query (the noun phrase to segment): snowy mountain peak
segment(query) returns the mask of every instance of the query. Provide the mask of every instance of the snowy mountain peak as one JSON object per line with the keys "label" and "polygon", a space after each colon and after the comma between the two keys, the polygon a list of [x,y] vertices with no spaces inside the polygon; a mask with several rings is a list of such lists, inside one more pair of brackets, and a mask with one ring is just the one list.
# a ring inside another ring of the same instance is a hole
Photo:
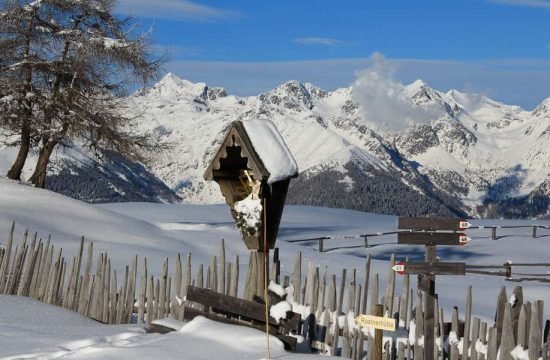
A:
{"label": "snowy mountain peak", "polygon": [[161,96],[193,95],[201,98],[206,99],[207,97],[208,86],[204,83],[194,83],[188,80],[182,79],[172,73],[168,73],[156,84],[151,88],[151,91]]}
{"label": "snowy mountain peak", "polygon": [[[284,108],[299,111],[304,108],[311,110],[314,107],[312,95],[306,86],[298,81],[294,80],[290,80],[282,84],[270,91],[259,96],[259,98],[262,102],[274,105],[282,105]],[[311,85],[308,87],[318,93],[319,93],[321,89],[314,89],[315,87]]]}
{"label": "snowy mountain peak", "polygon": [[545,117],[550,117],[550,97],[542,101],[532,113],[534,116],[538,117],[547,116]]}
{"label": "snowy mountain peak", "polygon": [[429,87],[429,85],[424,81],[420,79],[418,79],[407,85],[406,86],[407,88],[417,92],[421,89],[425,87]]}

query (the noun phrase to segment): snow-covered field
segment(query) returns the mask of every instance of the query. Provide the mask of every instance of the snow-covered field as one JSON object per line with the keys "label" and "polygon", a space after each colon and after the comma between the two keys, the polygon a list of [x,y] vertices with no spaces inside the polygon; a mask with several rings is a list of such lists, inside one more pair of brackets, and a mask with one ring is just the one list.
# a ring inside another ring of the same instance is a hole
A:
{"label": "snow-covered field", "polygon": [[[247,267],[247,251],[232,220],[226,205],[171,205],[140,203],[127,203],[93,206],[49,192],[0,178],[0,244],[4,244],[12,221],[16,221],[16,240],[20,238],[26,228],[44,238],[51,234],[53,244],[63,247],[64,254],[71,256],[76,253],[81,235],[94,242],[95,252],[108,251],[115,269],[121,270],[136,253],[141,258],[146,256],[153,275],[159,275],[166,256],[172,265],[178,252],[184,255],[191,251],[194,274],[198,263],[210,263],[210,256],[219,254],[220,239],[225,239],[227,256],[241,255],[241,275],[245,275]],[[0,356],[12,356],[16,358],[182,358],[205,359],[223,353],[227,359],[265,358],[265,334],[244,328],[231,328],[198,318],[178,332],[167,335],[146,334],[137,326],[105,326],[72,313],[24,298],[4,296],[0,298]],[[285,208],[278,243],[281,251],[282,275],[291,275],[296,254],[302,250],[304,260],[338,275],[342,268],[357,268],[358,278],[362,281],[366,256],[371,253],[373,260],[371,271],[380,274],[382,290],[389,270],[388,259],[393,252],[398,259],[422,257],[423,248],[397,246],[395,236],[374,237],[369,239],[370,249],[360,248],[364,240],[336,238],[342,236],[396,230],[397,217],[343,210],[298,206]],[[471,230],[467,233],[474,239],[465,248],[443,247],[437,252],[443,261],[464,261],[470,264],[501,264],[508,260],[515,262],[546,262],[550,255],[550,230],[539,229],[539,238],[532,240],[530,229],[499,229],[499,240],[490,240],[490,229]],[[441,305],[448,311],[456,304],[463,312],[466,286],[472,285],[474,298],[473,314],[492,322],[496,298],[501,286],[507,286],[509,295],[516,284],[507,282],[500,278],[475,275],[462,277],[439,277],[436,284]],[[526,300],[550,300],[550,283],[523,283]],[[325,253],[316,252],[317,242],[289,243],[284,240],[313,238],[321,236],[336,237],[325,241]],[[286,355],[277,339],[272,339],[272,358],[302,358]],[[531,224],[531,221],[487,220],[473,224]],[[549,220],[538,224],[550,225]]]}

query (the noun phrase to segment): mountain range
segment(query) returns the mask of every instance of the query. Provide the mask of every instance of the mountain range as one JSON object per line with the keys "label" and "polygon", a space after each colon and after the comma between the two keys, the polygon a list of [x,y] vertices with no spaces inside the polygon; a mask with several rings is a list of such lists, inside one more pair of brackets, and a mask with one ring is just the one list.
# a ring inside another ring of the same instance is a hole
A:
{"label": "mountain range", "polygon": [[[376,103],[355,86],[327,91],[308,83],[289,81],[268,92],[255,96],[243,97],[230,95],[222,88],[191,82],[168,73],[154,86],[140,90],[126,99],[123,111],[140,117],[135,130],[152,134],[170,149],[149,155],[151,160],[147,167],[128,161],[116,154],[108,154],[101,160],[89,160],[86,166],[73,166],[75,155],[65,155],[47,185],[54,190],[92,202],[137,200],[142,201],[182,201],[188,203],[214,203],[223,201],[217,185],[203,181],[202,175],[233,120],[270,119],[275,123],[297,161],[301,176],[291,182],[287,203],[316,205],[402,215],[429,215],[483,217],[544,217],[550,215],[550,97],[532,111],[498,102],[482,95],[456,91],[440,92],[419,80],[392,90],[389,96],[399,101],[402,112],[380,111],[380,107],[393,105]],[[102,179],[91,181],[100,190],[84,192],[77,187],[81,177],[89,178],[90,171]],[[377,117],[372,116],[375,106]]]}

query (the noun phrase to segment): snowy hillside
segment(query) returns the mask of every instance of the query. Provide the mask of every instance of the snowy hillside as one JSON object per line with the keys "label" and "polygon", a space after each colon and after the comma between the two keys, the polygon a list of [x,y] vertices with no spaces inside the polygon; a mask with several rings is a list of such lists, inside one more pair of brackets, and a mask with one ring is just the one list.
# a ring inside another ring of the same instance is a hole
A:
{"label": "snowy hillside", "polygon": [[[45,190],[38,189],[0,178],[0,246],[4,245],[12,221],[16,221],[15,234],[18,242],[26,228],[45,240],[50,233],[52,244],[58,249],[62,246],[64,256],[73,256],[78,250],[80,235],[94,242],[94,252],[108,252],[114,269],[121,273],[134,255],[138,255],[141,262],[147,256],[151,276],[160,276],[165,257],[169,259],[171,276],[176,255],[192,253],[192,273],[196,274],[199,264],[209,264],[211,256],[219,253],[220,239],[224,238],[228,258],[240,255],[240,275],[243,282],[249,265],[247,251],[225,205],[186,205],[139,203],[126,203],[91,205]],[[11,309],[0,313],[0,357],[11,356],[15,358],[136,358],[178,358],[183,350],[188,358],[207,359],[222,351],[228,359],[240,359],[252,354],[257,357],[263,356],[264,334],[250,329],[234,328],[199,319],[187,324],[182,330],[168,335],[148,334],[138,325],[105,326],[60,308],[43,304],[27,298],[20,299],[9,296],[0,296],[0,305]],[[379,273],[381,290],[386,287],[390,254],[395,252],[397,260],[421,260],[424,252],[423,247],[397,245],[395,235],[377,237],[369,239],[370,249],[363,248],[363,238],[347,239],[342,236],[392,230],[398,225],[395,217],[347,210],[297,206],[290,206],[285,209],[277,245],[280,249],[281,276],[292,275],[296,255],[301,250],[304,264],[310,263],[339,277],[342,269],[356,269],[359,283],[363,283],[366,256],[372,255],[371,276]],[[530,262],[542,262],[550,256],[549,231],[541,229],[537,239],[530,238],[530,229],[499,229],[500,239],[491,241],[488,228],[468,231],[473,240],[465,247],[440,247],[437,254],[445,261],[462,261],[477,265]],[[438,277],[439,305],[445,309],[445,318],[449,319],[454,305],[464,312],[465,290],[469,284],[473,286],[473,315],[492,323],[496,298],[501,286],[507,286],[509,295],[517,284],[504,281],[501,277],[468,274],[467,276]],[[549,299],[549,289],[543,282],[521,282],[526,300]],[[287,355],[277,339],[272,339],[272,356],[293,359],[316,358],[309,355]],[[317,242],[291,243],[287,240],[319,237],[329,235],[334,238],[325,242],[325,253],[316,252]],[[531,225],[530,220],[505,221],[474,221],[474,225]],[[401,291],[402,278],[398,278],[396,293]],[[549,221],[540,221],[539,225],[550,225]],[[415,277],[410,277],[414,288]]]}
{"label": "snowy hillside", "polygon": [[399,104],[412,119],[403,119],[397,128],[385,128],[370,120],[369,103],[360,98],[358,85],[329,92],[311,85],[290,81],[266,93],[250,97],[238,97],[226,94],[224,89],[210,87],[203,83],[192,83],[169,74],[152,88],[143,90],[128,99],[129,111],[145,114],[141,125],[144,131],[152,131],[174,147],[155,158],[151,170],[188,203],[212,203],[221,201],[216,186],[202,181],[202,174],[231,121],[264,118],[273,120],[296,158],[302,175],[290,189],[289,202],[340,207],[394,214],[468,214],[472,216],[537,216],[547,213],[549,204],[550,132],[550,98],[532,112],[496,102],[483,96],[452,91],[441,93],[420,80],[398,89]]}

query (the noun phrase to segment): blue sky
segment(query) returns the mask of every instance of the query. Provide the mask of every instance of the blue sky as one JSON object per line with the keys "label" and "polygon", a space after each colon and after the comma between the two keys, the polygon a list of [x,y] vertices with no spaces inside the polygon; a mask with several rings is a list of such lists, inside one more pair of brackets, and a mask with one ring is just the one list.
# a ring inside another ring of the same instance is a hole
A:
{"label": "blue sky", "polygon": [[154,28],[153,40],[158,49],[169,51],[171,59],[165,69],[193,81],[204,81],[213,86],[224,86],[233,94],[250,95],[265,91],[289,79],[311,82],[328,89],[351,85],[357,71],[371,65],[373,53],[382,53],[394,67],[394,78],[405,83],[421,78],[439,90],[455,89],[479,92],[508,103],[515,103],[530,109],[550,95],[550,0],[422,0],[366,1],[352,0],[328,1],[301,0],[257,1],[119,0],[119,12],[130,13],[139,18],[142,26]]}

